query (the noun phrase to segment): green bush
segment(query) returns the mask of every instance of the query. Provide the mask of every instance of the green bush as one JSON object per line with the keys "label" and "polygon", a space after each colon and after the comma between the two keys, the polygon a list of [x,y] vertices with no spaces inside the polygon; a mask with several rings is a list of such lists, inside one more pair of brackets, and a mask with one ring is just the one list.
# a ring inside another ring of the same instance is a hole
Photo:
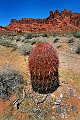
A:
{"label": "green bush", "polygon": [[12,64],[7,64],[2,68],[0,70],[0,99],[5,98],[9,98],[10,95],[15,92],[16,94],[16,90],[19,84],[20,85],[21,83],[21,86],[23,82],[23,78],[17,70],[12,66],[10,65]]}
{"label": "green bush", "polygon": [[30,44],[27,43],[22,45],[18,48],[20,52],[22,55],[29,55],[31,50],[33,49],[33,46]]}

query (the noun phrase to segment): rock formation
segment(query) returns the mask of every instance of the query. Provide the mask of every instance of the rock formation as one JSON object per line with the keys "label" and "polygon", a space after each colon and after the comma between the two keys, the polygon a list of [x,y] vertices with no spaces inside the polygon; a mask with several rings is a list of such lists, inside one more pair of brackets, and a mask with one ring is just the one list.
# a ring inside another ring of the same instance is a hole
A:
{"label": "rock formation", "polygon": [[40,33],[44,32],[48,33],[55,32],[73,32],[80,31],[80,14],[78,13],[73,13],[69,10],[64,9],[64,11],[61,11],[57,10],[53,12],[54,11],[50,11],[50,16],[44,19],[27,18],[23,18],[20,20],[12,19],[10,24],[8,26],[4,27],[0,27],[0,33],[30,33],[30,32],[34,33],[38,33],[40,32]]}

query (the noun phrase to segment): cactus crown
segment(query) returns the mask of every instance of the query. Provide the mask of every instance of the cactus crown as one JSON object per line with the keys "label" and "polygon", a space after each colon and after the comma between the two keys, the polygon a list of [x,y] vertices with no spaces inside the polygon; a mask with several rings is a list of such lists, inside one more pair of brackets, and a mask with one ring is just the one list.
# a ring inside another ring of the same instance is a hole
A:
{"label": "cactus crown", "polygon": [[36,82],[37,84],[45,81],[44,85],[47,81],[52,81],[50,80],[55,79],[58,71],[59,62],[56,50],[55,49],[53,46],[46,42],[41,42],[43,43],[38,44],[31,52],[29,56],[29,68],[31,75],[31,79],[34,84],[36,80]]}

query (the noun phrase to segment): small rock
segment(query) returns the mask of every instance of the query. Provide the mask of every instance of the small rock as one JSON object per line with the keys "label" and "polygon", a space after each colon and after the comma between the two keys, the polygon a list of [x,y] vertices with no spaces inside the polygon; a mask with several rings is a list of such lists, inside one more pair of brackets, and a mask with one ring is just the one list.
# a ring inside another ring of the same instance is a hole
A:
{"label": "small rock", "polygon": [[56,105],[60,105],[60,103],[58,102],[53,103]]}
{"label": "small rock", "polygon": [[73,89],[73,93],[77,92],[76,91],[76,89]]}
{"label": "small rock", "polygon": [[54,94],[50,94],[52,95],[50,96],[55,98],[55,95]]}
{"label": "small rock", "polygon": [[55,105],[51,108],[55,109],[57,107]]}
{"label": "small rock", "polygon": [[61,108],[59,106],[56,110],[57,113],[61,116],[62,116]]}
{"label": "small rock", "polygon": [[60,103],[62,101],[60,99],[56,99],[56,102]]}
{"label": "small rock", "polygon": [[66,91],[67,89],[68,88],[64,88],[62,89]]}
{"label": "small rock", "polygon": [[68,108],[67,112],[70,112],[70,108]]}
{"label": "small rock", "polygon": [[73,91],[70,91],[70,96],[73,97],[74,97]]}
{"label": "small rock", "polygon": [[63,94],[61,94],[60,97],[61,99],[63,96]]}
{"label": "small rock", "polygon": [[63,108],[64,114],[66,114],[66,108]]}
{"label": "small rock", "polygon": [[54,116],[52,116],[52,120],[56,120],[58,119]]}
{"label": "small rock", "polygon": [[36,113],[38,109],[36,108],[33,109],[34,113]]}
{"label": "small rock", "polygon": [[53,103],[56,105],[60,105],[61,101],[60,99],[55,99],[57,100]]}
{"label": "small rock", "polygon": [[76,109],[76,108],[73,104],[72,106],[72,111],[75,111]]}

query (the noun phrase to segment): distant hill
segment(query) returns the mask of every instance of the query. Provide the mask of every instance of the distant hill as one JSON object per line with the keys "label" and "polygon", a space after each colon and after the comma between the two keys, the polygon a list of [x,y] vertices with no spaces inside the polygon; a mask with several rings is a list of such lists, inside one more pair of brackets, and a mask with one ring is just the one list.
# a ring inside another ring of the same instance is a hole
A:
{"label": "distant hill", "polygon": [[39,33],[40,31],[40,33],[44,32],[48,33],[55,32],[73,32],[80,31],[80,14],[78,13],[73,13],[69,10],[64,9],[64,11],[61,11],[57,10],[53,12],[54,11],[50,11],[50,16],[44,19],[27,18],[23,18],[20,20],[12,19],[10,24],[8,26],[4,27],[0,26],[0,33],[31,33],[29,32],[35,33]]}

